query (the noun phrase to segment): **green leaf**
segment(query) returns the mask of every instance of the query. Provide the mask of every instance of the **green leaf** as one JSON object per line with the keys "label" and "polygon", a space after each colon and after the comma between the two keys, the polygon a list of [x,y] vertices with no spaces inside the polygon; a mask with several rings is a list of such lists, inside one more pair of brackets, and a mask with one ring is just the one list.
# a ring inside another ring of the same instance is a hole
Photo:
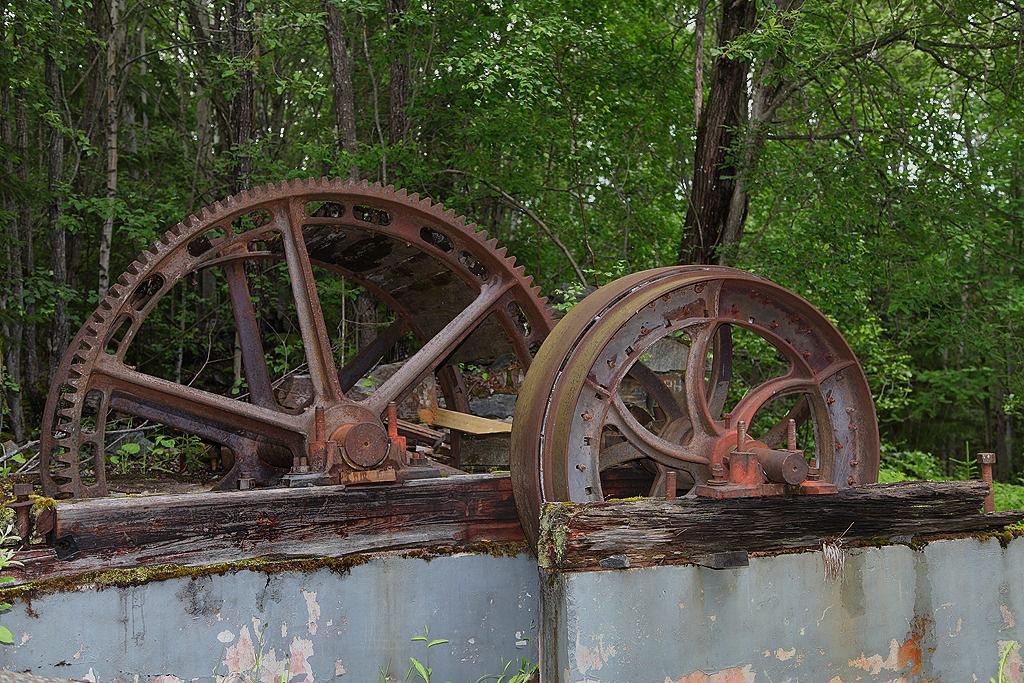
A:
{"label": "green leaf", "polygon": [[0,626],[0,643],[7,644],[13,644],[14,642],[13,634],[11,632],[7,627]]}
{"label": "green leaf", "polygon": [[427,646],[429,648],[433,647],[437,645],[445,644],[450,641],[446,639],[436,639],[429,642]]}
{"label": "green leaf", "polygon": [[121,445],[118,450],[125,454],[130,455],[134,455],[138,454],[141,450],[140,444],[133,442],[129,442]]}
{"label": "green leaf", "polygon": [[410,657],[410,660],[417,673],[425,683],[430,683],[430,674],[431,670],[423,666],[417,659]]}

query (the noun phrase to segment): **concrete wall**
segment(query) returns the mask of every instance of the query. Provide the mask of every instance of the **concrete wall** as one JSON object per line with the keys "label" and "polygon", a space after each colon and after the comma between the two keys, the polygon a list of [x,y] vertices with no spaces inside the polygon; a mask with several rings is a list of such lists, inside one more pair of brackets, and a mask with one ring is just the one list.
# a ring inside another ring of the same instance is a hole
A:
{"label": "concrete wall", "polygon": [[[384,555],[341,574],[325,569],[309,573],[240,571],[221,575],[156,581],[136,587],[89,589],[40,596],[2,615],[0,622],[15,632],[15,647],[0,646],[0,667],[46,675],[98,681],[206,681],[241,671],[264,683],[286,681],[378,682],[380,669],[390,664],[391,680],[404,682],[411,655],[435,668],[433,680],[459,683],[501,671],[503,661],[524,657],[536,663],[538,580],[535,560],[525,554],[513,558],[463,554],[429,560]],[[430,649],[409,640],[426,626],[432,638],[447,638],[451,642]]]}
{"label": "concrete wall", "polygon": [[[1024,641],[1024,539],[1012,541],[1004,550],[996,540],[936,541],[917,551],[901,546],[848,551],[843,576],[833,581],[824,579],[822,553],[807,553],[750,559],[750,567],[718,571],[689,565],[552,575],[546,583],[543,601],[544,683],[850,683],[854,681],[941,681],[945,683],[988,682],[996,673],[1000,653],[1010,640]],[[1024,682],[1020,648],[1008,660],[1009,681]]]}

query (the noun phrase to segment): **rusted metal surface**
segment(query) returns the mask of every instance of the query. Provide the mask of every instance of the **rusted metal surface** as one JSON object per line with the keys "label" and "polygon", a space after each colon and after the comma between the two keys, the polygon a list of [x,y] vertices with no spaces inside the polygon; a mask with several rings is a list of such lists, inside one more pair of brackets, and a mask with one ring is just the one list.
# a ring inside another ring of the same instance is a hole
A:
{"label": "rusted metal surface", "polygon": [[989,489],[984,501],[984,512],[989,513],[994,512],[994,497],[993,470],[996,460],[996,453],[987,452],[985,453],[979,453],[978,458],[980,466],[982,480],[987,484]]}
{"label": "rusted metal surface", "polygon": [[[111,410],[151,420],[229,448],[235,463],[219,487],[237,488],[241,479],[264,486],[289,470],[291,482],[305,481],[312,472],[333,483],[395,480],[408,463],[384,428],[383,415],[388,405],[411,393],[424,377],[435,373],[448,409],[466,411],[467,396],[456,366],[458,361],[512,354],[526,368],[531,360],[530,347],[545,338],[553,323],[549,311],[521,267],[483,233],[432,201],[381,186],[312,179],[259,188],[207,207],[163,235],[129,267],[76,336],[59,367],[45,410],[41,439],[42,481],[47,496],[62,497],[105,496],[106,418]],[[157,302],[180,281],[208,268],[220,268],[226,278],[249,397],[241,401],[153,376],[126,365],[124,355]],[[308,370],[308,394],[283,405],[274,394],[245,266],[262,260],[286,263]],[[366,289],[393,312],[397,321],[341,368],[336,368],[313,268],[320,268]],[[392,376],[359,401],[346,396],[346,391],[408,331],[421,345]],[[82,421],[87,403],[96,417]],[[254,227],[239,229],[239,219],[248,219]],[[457,452],[458,436],[451,437],[452,449]]]}
{"label": "rusted metal surface", "polygon": [[[723,267],[684,266],[634,273],[597,290],[570,311],[538,353],[521,389],[512,437],[513,477],[526,531],[535,540],[540,507],[546,501],[594,502],[604,500],[603,473],[627,464],[644,463],[657,474],[649,495],[663,495],[665,471],[686,473],[693,491],[718,498],[791,492],[821,493],[878,480],[879,438],[873,402],[866,378],[853,352],[835,327],[805,299],[759,276]],[[772,345],[787,360],[789,370],[750,389],[727,414],[724,409],[733,368],[732,329],[744,327]],[[657,380],[643,384],[658,411],[646,417],[623,398],[627,377],[642,381],[652,374],[642,361],[657,342],[685,335],[689,345],[683,387],[668,392]],[[785,450],[790,422],[813,421],[815,458],[803,481],[791,484],[796,447]],[[741,434],[767,404],[782,396],[801,396],[786,417],[760,434]],[[766,472],[758,456],[772,460]]]}
{"label": "rusted metal surface", "polygon": [[13,486],[14,501],[7,505],[14,510],[15,516],[15,525],[19,538],[27,542],[31,536],[33,528],[32,523],[31,509],[32,503],[30,497],[33,491],[32,485],[25,483],[18,483]]}

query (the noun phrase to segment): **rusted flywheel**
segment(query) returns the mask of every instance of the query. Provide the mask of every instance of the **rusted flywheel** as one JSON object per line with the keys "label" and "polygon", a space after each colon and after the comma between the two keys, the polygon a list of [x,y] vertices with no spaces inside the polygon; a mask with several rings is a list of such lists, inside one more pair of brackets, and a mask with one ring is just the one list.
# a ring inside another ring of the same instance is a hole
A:
{"label": "rusted flywheel", "polygon": [[[324,179],[297,181],[258,188],[214,204],[172,228],[131,264],[75,337],[61,363],[46,406],[41,441],[43,485],[47,495],[59,497],[106,495],[107,415],[113,412],[136,416],[229,448],[235,464],[220,486],[230,488],[243,478],[266,483],[288,470],[363,473],[392,464],[401,467],[404,456],[392,447],[398,440],[384,428],[388,406],[411,393],[425,377],[434,374],[448,409],[467,410],[467,399],[457,363],[512,354],[525,369],[531,361],[531,347],[545,338],[554,322],[531,280],[487,235],[432,201],[386,187]],[[197,274],[214,268],[226,282],[247,390],[244,400],[155,376],[125,362],[130,347],[154,342],[138,335],[151,312],[176,284],[196,286]],[[306,364],[306,390],[299,403],[283,400],[272,380],[251,287],[252,273],[269,263],[280,266],[289,284]],[[392,311],[393,323],[340,368],[325,324],[324,309],[340,305],[318,290],[318,281],[325,272],[363,288]],[[399,342],[413,347],[401,368],[357,401],[350,389]]]}
{"label": "rusted flywheel", "polygon": [[[595,291],[567,314],[539,350],[521,388],[512,435],[512,471],[517,503],[527,536],[537,540],[540,508],[547,501],[594,502],[621,490],[624,467],[648,472],[655,482],[640,494],[657,495],[664,490],[667,472],[677,473],[685,490],[755,492],[762,490],[753,485],[735,486],[722,475],[726,464],[735,470],[740,462],[738,441],[744,441],[743,451],[757,451],[803,467],[803,456],[787,438],[791,424],[814,439],[804,444],[820,472],[821,483],[844,487],[878,480],[879,440],[874,407],[866,378],[853,352],[834,326],[813,306],[794,293],[755,275],[723,267],[684,266],[651,270],[629,275]],[[727,404],[730,380],[737,373],[733,337],[743,331],[778,352],[783,367]],[[681,381],[637,399],[636,380],[656,374],[645,365],[658,343],[686,342]],[[771,407],[784,398],[783,413],[772,417]],[[761,425],[747,440],[740,434],[750,425]],[[763,414],[772,418],[768,425],[758,418]]]}

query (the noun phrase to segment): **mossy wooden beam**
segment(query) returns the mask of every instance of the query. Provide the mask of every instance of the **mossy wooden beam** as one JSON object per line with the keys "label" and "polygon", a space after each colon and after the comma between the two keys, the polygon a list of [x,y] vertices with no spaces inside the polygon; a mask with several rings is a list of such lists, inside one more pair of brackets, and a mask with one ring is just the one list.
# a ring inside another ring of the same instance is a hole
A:
{"label": "mossy wooden beam", "polygon": [[988,486],[981,481],[961,482],[911,482],[862,486],[830,495],[774,497],[716,500],[704,498],[650,499],[584,504],[549,503],[543,511],[538,556],[543,567],[556,571],[582,571],[676,563],[712,566],[707,560],[730,552],[766,553],[821,548],[823,542],[840,539],[847,545],[894,540],[910,542],[914,539],[971,532],[1002,533],[1006,526],[1024,519],[1024,512],[984,514],[980,511]]}
{"label": "mossy wooden beam", "polygon": [[121,497],[58,503],[51,549],[35,549],[20,555],[25,567],[11,572],[19,583],[102,570],[163,565],[209,565],[252,558],[340,557],[360,553],[417,548],[457,547],[482,541],[517,542],[523,539],[508,474],[466,475],[408,482],[397,486],[283,488],[230,492]]}

